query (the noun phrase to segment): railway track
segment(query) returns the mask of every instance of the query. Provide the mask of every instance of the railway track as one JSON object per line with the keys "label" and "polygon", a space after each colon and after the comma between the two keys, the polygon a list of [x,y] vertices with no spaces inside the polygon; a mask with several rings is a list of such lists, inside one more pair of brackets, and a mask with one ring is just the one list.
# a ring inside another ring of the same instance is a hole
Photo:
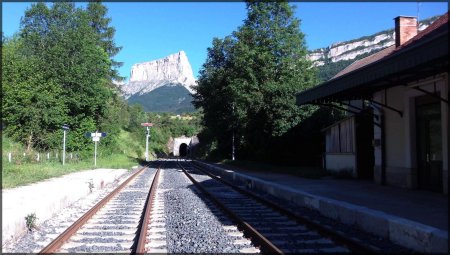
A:
{"label": "railway track", "polygon": [[282,208],[270,201],[266,200],[215,176],[193,164],[186,161],[178,161],[179,166],[186,175],[195,185],[199,189],[211,200],[226,213],[244,234],[260,249],[262,253],[274,253],[278,254],[287,253],[354,253],[369,254],[378,253],[376,251],[319,224],[298,216],[287,210]]}
{"label": "railway track", "polygon": [[48,245],[39,252],[42,253],[54,253],[66,252],[70,253],[81,252],[86,252],[90,253],[99,252],[146,253],[148,223],[150,219],[150,213],[153,208],[153,201],[158,183],[160,171],[160,167],[154,168],[156,161],[140,169],[114,190],[68,228]]}
{"label": "railway track", "polygon": [[377,252],[355,242],[317,223],[303,219],[269,201],[255,195],[242,188],[234,186],[187,161],[164,160],[165,170],[161,171],[162,161],[152,163],[136,172],[43,249],[40,253],[86,252],[91,253],[129,253],[133,254],[154,253],[185,253],[210,252],[273,253],[279,254],[288,253],[359,253],[368,254]]}

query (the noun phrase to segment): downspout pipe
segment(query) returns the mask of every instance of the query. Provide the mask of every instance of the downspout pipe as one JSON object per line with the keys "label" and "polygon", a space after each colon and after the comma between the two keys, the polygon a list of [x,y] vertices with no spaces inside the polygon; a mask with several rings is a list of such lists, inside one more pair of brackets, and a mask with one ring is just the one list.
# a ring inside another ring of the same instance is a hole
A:
{"label": "downspout pipe", "polygon": [[372,103],[371,102],[371,107],[375,108],[378,111],[380,124],[379,126],[381,130],[380,140],[381,146],[381,185],[386,185],[386,148],[385,127],[385,118],[382,107],[380,107]]}
{"label": "downspout pipe", "polygon": [[385,117],[383,113],[381,111],[380,117],[381,125],[381,157],[382,155],[381,164],[381,185],[386,185],[386,148],[385,129]]}

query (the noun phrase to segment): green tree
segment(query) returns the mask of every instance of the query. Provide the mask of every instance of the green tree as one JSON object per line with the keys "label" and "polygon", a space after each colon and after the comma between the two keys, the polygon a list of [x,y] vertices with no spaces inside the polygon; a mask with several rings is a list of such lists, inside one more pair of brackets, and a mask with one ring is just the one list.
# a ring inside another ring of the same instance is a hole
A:
{"label": "green tree", "polygon": [[222,40],[214,38],[212,47],[208,49],[208,58],[201,71],[197,89],[197,94],[194,98],[194,105],[204,111],[204,124],[214,136],[205,136],[217,139],[219,150],[231,152],[231,137],[234,132],[237,146],[241,148],[241,155],[245,154],[262,157],[270,150],[270,141],[275,138],[281,136],[311,113],[311,108],[306,107],[300,108],[295,105],[295,94],[316,84],[315,71],[311,62],[306,59],[307,51],[305,45],[303,33],[299,29],[300,21],[294,17],[294,9],[286,2],[247,2],[247,17],[242,26],[230,36]]}
{"label": "green tree", "polygon": [[63,89],[54,82],[45,80],[45,74],[40,66],[39,60],[32,56],[25,55],[24,43],[22,39],[14,36],[11,40],[6,40],[2,47],[2,120],[6,127],[5,133],[14,139],[23,143],[28,150],[32,147],[37,147],[43,149],[54,148],[59,142],[55,136],[61,124],[67,121],[67,114],[68,110],[60,96]]}
{"label": "green tree", "polygon": [[110,79],[121,81],[125,79],[119,75],[117,68],[120,68],[123,64],[123,62],[118,62],[113,59],[120,51],[123,48],[116,46],[114,39],[115,31],[114,27],[110,26],[111,18],[106,17],[107,12],[107,8],[99,1],[88,2],[87,11],[90,25],[96,33],[96,38],[98,41],[98,45],[103,48],[108,55],[110,59],[111,63],[111,69],[109,75]]}
{"label": "green tree", "polygon": [[229,100],[233,97],[230,82],[234,77],[232,73],[232,49],[237,42],[230,36],[223,39],[213,38],[212,47],[207,49],[207,59],[200,71],[200,76],[198,82],[198,86],[195,87],[197,93],[193,95],[194,98],[193,103],[195,107],[202,110],[204,114],[202,120],[202,125],[207,129],[203,131],[209,135],[202,135],[202,143],[209,144],[217,142],[219,147],[224,151],[228,148],[229,142],[227,138],[231,137],[233,123],[238,123],[237,119],[232,116],[233,111],[232,100]]}
{"label": "green tree", "polygon": [[117,133],[117,126],[113,125],[111,119],[115,112],[111,108],[120,107],[114,104],[114,95],[115,91],[110,85],[111,60],[107,52],[99,44],[99,36],[92,26],[89,13],[81,8],[76,8],[74,3],[66,3],[58,2],[51,5],[43,3],[34,4],[25,11],[18,36],[7,43],[2,49],[3,114],[2,119],[7,126],[5,132],[9,134],[16,140],[24,142],[28,148],[33,147],[40,149],[52,149],[60,146],[61,130],[60,126],[64,123],[69,124],[73,137],[68,137],[67,150],[84,150],[91,143],[82,135],[86,132],[92,132],[109,124],[113,133]]}

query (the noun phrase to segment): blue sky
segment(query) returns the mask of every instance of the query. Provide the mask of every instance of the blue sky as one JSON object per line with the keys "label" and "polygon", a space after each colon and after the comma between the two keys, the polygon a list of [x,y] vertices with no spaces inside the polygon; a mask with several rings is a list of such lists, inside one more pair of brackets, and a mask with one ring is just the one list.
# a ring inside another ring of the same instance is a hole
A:
{"label": "blue sky", "polygon": [[[246,11],[244,2],[184,2],[107,2],[108,15],[112,20],[112,24],[116,29],[116,43],[124,48],[114,59],[125,63],[119,71],[121,75],[129,78],[130,71],[133,64],[158,59],[182,50],[186,52],[196,77],[206,58],[207,50],[214,37],[222,38],[229,35],[241,25],[246,17]],[[354,39],[394,27],[394,18],[401,15],[412,16],[419,14],[419,20],[446,13],[448,9],[448,2],[367,2],[363,3],[351,2],[293,2],[296,7],[296,17],[301,20],[300,30],[305,34],[306,44],[310,50],[328,46],[333,43]],[[31,3],[8,3],[2,2],[2,30],[6,36],[10,36],[19,30],[20,18]]]}

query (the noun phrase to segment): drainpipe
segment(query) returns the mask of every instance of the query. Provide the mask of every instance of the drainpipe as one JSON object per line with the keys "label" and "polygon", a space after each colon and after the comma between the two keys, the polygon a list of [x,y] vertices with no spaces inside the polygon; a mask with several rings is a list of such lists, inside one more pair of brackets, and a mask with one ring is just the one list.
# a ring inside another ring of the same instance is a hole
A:
{"label": "drainpipe", "polygon": [[383,113],[381,112],[380,116],[381,136],[381,185],[386,185],[386,156],[385,129],[385,117]]}
{"label": "drainpipe", "polygon": [[381,131],[380,139],[381,153],[381,185],[386,185],[386,153],[385,124],[385,117],[382,108],[376,105],[371,103],[371,107],[377,110],[379,114],[380,127]]}

